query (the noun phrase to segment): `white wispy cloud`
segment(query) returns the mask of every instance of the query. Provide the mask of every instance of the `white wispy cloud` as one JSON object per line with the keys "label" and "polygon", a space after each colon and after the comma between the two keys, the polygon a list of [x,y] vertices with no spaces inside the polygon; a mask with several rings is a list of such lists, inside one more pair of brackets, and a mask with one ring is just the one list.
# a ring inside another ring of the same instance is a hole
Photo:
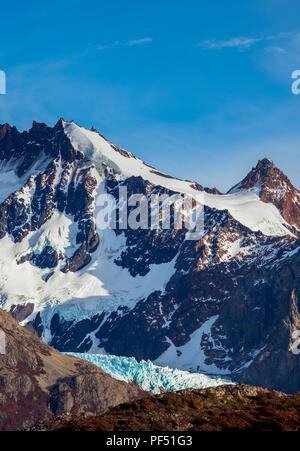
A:
{"label": "white wispy cloud", "polygon": [[276,34],[264,36],[259,38],[251,37],[235,37],[225,40],[212,39],[204,40],[198,43],[197,46],[206,49],[219,50],[228,48],[249,49],[254,43],[261,42],[265,46],[263,50],[267,53],[280,55],[291,52],[293,49],[297,48],[297,52],[299,50],[300,38],[300,31],[286,31],[284,32],[280,32]]}
{"label": "white wispy cloud", "polygon": [[208,49],[215,49],[217,50],[225,48],[240,48],[245,49],[250,47],[255,43],[262,40],[260,38],[238,37],[234,37],[228,40],[218,40],[214,39],[210,40],[205,40],[197,44],[197,46]]}
{"label": "white wispy cloud", "polygon": [[146,43],[151,42],[152,42],[152,38],[141,38],[143,39],[131,40],[126,43],[126,45],[132,46]]}
{"label": "white wispy cloud", "polygon": [[126,42],[114,41],[113,43],[101,45],[97,47],[97,50],[101,51],[107,49],[122,46],[129,46],[140,45],[145,43],[149,43],[153,41],[153,39],[148,37],[139,39],[133,40],[131,40]]}
{"label": "white wispy cloud", "polygon": [[262,51],[258,57],[258,61],[261,67],[262,67],[275,79],[281,83],[285,84],[289,83],[289,77],[293,70],[298,70],[300,65],[299,63],[300,45],[300,31],[285,32],[287,31],[265,38],[266,44]]}
{"label": "white wispy cloud", "polygon": [[285,48],[278,46],[269,46],[264,48],[266,53],[278,54],[282,54],[287,53],[287,50]]}
{"label": "white wispy cloud", "polygon": [[97,50],[101,51],[102,50],[110,48],[116,47],[120,45],[119,41],[114,41],[113,43],[101,45],[97,47]]}

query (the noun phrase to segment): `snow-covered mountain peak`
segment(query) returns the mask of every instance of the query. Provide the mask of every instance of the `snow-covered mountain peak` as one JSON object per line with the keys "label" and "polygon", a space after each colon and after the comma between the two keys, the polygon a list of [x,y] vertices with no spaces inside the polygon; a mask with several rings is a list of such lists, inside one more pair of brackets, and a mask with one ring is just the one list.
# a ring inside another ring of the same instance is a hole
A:
{"label": "snow-covered mountain peak", "polygon": [[184,181],[163,173],[150,166],[126,150],[112,143],[105,138],[95,129],[88,130],[78,125],[74,122],[68,122],[62,121],[63,127],[65,133],[75,150],[80,152],[84,155],[86,159],[94,163],[99,171],[101,172],[103,165],[107,166],[112,169],[123,178],[130,177],[141,177],[154,185],[158,185],[165,188],[176,192],[190,194],[196,196],[199,190],[194,187],[192,181]]}
{"label": "snow-covered mountain peak", "polygon": [[70,122],[62,121],[62,125],[66,136],[70,139],[71,143],[75,149],[83,154],[86,159],[93,162],[100,171],[103,164],[106,165],[113,169],[118,173],[123,173],[130,176],[131,168],[134,164],[128,162],[128,159],[135,160],[135,157],[130,153],[116,146],[110,142],[94,129],[88,130],[78,125],[74,121]]}
{"label": "snow-covered mountain peak", "polygon": [[283,217],[290,225],[294,226],[298,229],[300,229],[300,192],[292,184],[287,176],[279,169],[275,165],[273,161],[267,158],[265,158],[257,162],[257,166],[253,168],[242,181],[229,190],[229,194],[237,193],[245,191],[255,191],[263,202],[274,204]]}

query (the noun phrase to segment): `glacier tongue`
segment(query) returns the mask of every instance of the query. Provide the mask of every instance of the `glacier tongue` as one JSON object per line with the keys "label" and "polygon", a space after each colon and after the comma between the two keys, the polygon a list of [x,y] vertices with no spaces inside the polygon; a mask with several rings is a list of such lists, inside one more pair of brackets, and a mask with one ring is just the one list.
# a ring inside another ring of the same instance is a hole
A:
{"label": "glacier tongue", "polygon": [[162,367],[155,365],[150,361],[144,361],[138,362],[134,357],[122,357],[110,355],[75,353],[65,353],[88,361],[103,369],[107,373],[116,379],[128,382],[136,381],[145,391],[151,392],[157,394],[166,391],[176,391],[191,388],[203,388],[225,384],[233,384],[229,379],[197,373],[191,373],[187,371],[183,371],[176,369],[171,369],[167,367]]}

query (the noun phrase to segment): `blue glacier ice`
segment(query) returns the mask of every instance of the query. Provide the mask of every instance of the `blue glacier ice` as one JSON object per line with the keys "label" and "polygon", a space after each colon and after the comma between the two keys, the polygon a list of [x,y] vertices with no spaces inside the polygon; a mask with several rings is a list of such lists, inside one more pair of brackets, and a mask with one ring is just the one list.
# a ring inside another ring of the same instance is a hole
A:
{"label": "blue glacier ice", "polygon": [[116,379],[128,382],[135,381],[145,390],[156,394],[165,391],[175,391],[190,388],[203,388],[232,383],[228,378],[214,376],[198,373],[192,373],[175,369],[171,369],[167,367],[161,367],[154,364],[150,361],[143,361],[138,362],[134,357],[122,357],[110,355],[79,353],[65,353],[88,361],[94,364]]}

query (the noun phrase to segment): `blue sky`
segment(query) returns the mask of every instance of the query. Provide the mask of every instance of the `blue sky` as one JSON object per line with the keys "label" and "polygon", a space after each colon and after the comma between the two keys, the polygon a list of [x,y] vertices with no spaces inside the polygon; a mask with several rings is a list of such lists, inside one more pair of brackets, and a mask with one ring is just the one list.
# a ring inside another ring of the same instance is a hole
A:
{"label": "blue sky", "polygon": [[113,2],[83,0],[40,2],[34,0],[7,2],[1,5],[0,54],[0,69],[7,73],[7,95],[0,95],[0,123],[9,122],[21,129],[29,128],[33,119],[53,125],[61,116],[87,127],[94,126],[108,138],[161,170],[182,178],[197,180],[203,185],[216,186],[226,191],[244,176],[261,157],[270,157],[300,189],[300,97],[291,93],[291,72],[300,68],[300,3],[292,0],[205,1],[151,0],[117,0]]}

